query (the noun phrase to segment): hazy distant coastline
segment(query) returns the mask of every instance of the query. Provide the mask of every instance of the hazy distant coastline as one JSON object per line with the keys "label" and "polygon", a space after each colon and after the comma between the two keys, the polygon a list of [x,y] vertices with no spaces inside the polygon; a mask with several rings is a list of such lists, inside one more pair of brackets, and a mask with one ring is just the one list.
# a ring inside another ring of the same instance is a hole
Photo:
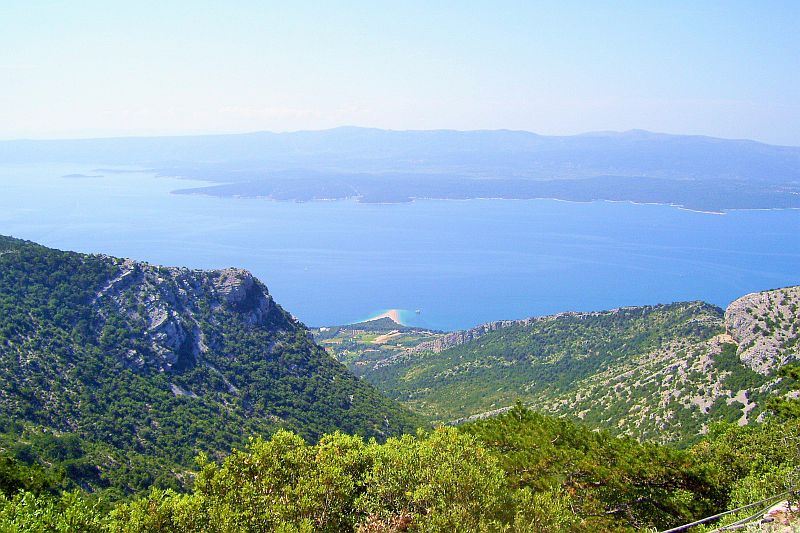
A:
{"label": "hazy distant coastline", "polygon": [[402,131],[346,127],[328,130],[281,133],[260,132],[251,134],[43,141],[0,141],[0,160],[10,164],[53,162],[129,168],[149,168],[163,176],[181,177],[209,184],[204,187],[188,187],[175,193],[297,201],[352,199],[365,203],[398,203],[421,199],[555,199],[580,202],[602,200],[673,205],[692,210],[716,213],[734,209],[773,209],[800,208],[800,147],[774,146],[752,141],[652,133],[640,130],[593,133],[571,136],[544,136],[519,130],[465,131],[442,130]]}
{"label": "hazy distant coastline", "polygon": [[487,199],[516,200],[547,199],[577,202],[608,201],[629,202],[640,204],[668,205],[693,211],[718,214],[735,209],[781,209],[800,208],[800,196],[763,185],[735,181],[720,183],[714,182],[669,180],[652,178],[600,177],[577,180],[496,180],[463,178],[438,179],[430,176],[430,183],[399,179],[379,181],[371,177],[355,177],[348,180],[333,178],[327,182],[321,177],[310,180],[299,178],[289,180],[267,176],[257,182],[233,183],[174,190],[174,194],[196,194],[219,197],[258,198],[281,201],[312,201],[353,200],[363,203],[403,203],[418,200],[464,200]]}

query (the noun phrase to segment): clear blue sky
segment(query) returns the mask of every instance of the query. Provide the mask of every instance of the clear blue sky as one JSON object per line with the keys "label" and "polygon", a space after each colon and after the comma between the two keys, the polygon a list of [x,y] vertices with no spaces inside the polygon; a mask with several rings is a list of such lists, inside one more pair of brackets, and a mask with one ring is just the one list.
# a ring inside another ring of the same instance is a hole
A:
{"label": "clear blue sky", "polygon": [[523,129],[545,134],[569,134],[595,130],[643,129],[752,139],[800,146],[800,1],[755,1],[503,2],[452,1],[277,2],[237,0],[81,1],[3,0],[0,4],[0,139],[317,129],[349,124],[397,129]]}

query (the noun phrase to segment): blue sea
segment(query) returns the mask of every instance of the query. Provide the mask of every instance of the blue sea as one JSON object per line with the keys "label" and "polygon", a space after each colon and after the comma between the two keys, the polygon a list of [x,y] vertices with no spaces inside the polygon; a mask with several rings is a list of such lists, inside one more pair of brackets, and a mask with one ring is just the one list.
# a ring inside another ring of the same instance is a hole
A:
{"label": "blue sea", "polygon": [[[417,201],[405,204],[361,204],[354,201],[278,202],[262,199],[221,198],[171,194],[172,190],[204,184],[130,169],[125,172],[98,171],[92,166],[41,165],[37,166],[0,166],[0,233],[58,248],[134,258],[160,264],[204,268],[235,266],[248,268],[266,283],[278,303],[311,326],[351,323],[396,308],[408,323],[444,330],[465,328],[490,320],[519,318],[568,311],[608,309],[623,306],[701,299],[723,307],[745,293],[800,283],[800,210],[734,211],[721,215],[688,211],[669,206],[606,202],[576,203],[548,200]],[[63,177],[74,173],[95,177]]]}

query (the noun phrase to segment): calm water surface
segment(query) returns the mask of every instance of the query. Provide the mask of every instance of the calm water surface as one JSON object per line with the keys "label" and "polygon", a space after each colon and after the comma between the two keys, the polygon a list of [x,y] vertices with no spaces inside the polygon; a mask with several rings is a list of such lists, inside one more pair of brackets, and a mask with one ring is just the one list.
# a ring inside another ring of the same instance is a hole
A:
{"label": "calm water surface", "polygon": [[[573,203],[550,200],[420,201],[408,204],[378,205],[348,201],[300,203],[169,194],[174,189],[201,184],[139,172],[118,173],[96,172],[92,167],[38,166],[0,166],[0,233],[34,241],[57,248],[130,257],[160,264],[205,268],[236,266],[248,268],[266,283],[278,302],[309,325],[339,324],[360,320],[390,308],[404,309],[413,323],[441,329],[463,328],[491,320],[553,313],[568,310],[597,310],[623,306],[700,299],[722,306],[748,292],[800,283],[800,211],[741,211],[718,215],[685,211],[673,207],[609,202]],[[64,178],[77,173],[103,177]]]}

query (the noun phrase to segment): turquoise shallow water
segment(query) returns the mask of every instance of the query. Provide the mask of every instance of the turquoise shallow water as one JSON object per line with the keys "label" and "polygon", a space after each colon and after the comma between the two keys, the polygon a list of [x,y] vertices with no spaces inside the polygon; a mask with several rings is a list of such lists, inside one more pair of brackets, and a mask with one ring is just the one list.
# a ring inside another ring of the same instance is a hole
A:
{"label": "turquoise shallow water", "polygon": [[355,323],[369,321],[386,317],[388,317],[397,322],[403,325],[412,325],[422,321],[421,310],[399,309],[385,309],[371,315],[359,319],[353,322]]}
{"label": "turquoise shallow water", "polygon": [[0,232],[58,248],[130,257],[161,264],[208,268],[238,265],[250,269],[267,284],[277,301],[309,325],[341,324],[363,319],[390,309],[402,309],[407,322],[442,329],[466,328],[485,321],[577,310],[598,310],[621,306],[701,299],[723,306],[747,292],[800,283],[800,211],[741,211],[718,215],[692,212],[666,206],[603,202],[573,203],[550,200],[518,200],[420,201],[407,204],[379,205],[348,201],[300,203],[169,194],[197,182],[157,177],[145,172],[105,173],[102,177],[64,178],[67,174],[97,174],[92,167],[36,166],[0,166]]}

